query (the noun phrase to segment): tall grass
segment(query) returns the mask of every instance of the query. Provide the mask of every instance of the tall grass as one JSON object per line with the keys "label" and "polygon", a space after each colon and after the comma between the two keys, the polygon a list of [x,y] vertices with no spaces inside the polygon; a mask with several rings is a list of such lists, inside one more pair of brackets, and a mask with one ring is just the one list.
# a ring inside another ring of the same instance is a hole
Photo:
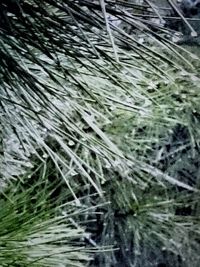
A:
{"label": "tall grass", "polygon": [[[50,183],[44,169],[41,169],[31,175],[23,177],[19,182],[11,182],[0,195],[0,203],[1,207],[0,218],[0,266],[36,266],[40,267],[45,266],[74,266],[78,267],[85,266],[90,259],[89,250],[86,249],[83,242],[85,233],[83,228],[72,223],[72,219],[75,213],[82,214],[81,208],[76,207],[73,202],[69,193],[65,189],[65,198],[56,195],[56,189],[57,185],[53,181]],[[64,213],[60,206],[67,206],[68,214]],[[68,200],[68,202],[63,202]]]}
{"label": "tall grass", "polygon": [[[199,261],[198,251],[199,247],[199,204],[199,73],[199,57],[184,49],[179,47],[166,38],[166,32],[171,34],[148,18],[158,13],[154,9],[147,12],[149,5],[128,4],[124,1],[77,1],[41,1],[33,0],[29,1],[2,1],[0,15],[2,21],[0,45],[0,82],[1,164],[2,183],[8,184],[1,194],[0,261],[3,266],[88,266],[149,266],[155,267],[165,263],[170,266],[198,267]],[[97,252],[94,260],[89,263],[88,252],[100,245],[105,248],[113,246],[113,250]],[[133,34],[128,34],[124,28],[114,22],[120,20],[127,26],[133,28]],[[38,165],[44,168],[41,172],[34,172]],[[134,12],[129,12],[128,7],[132,7]],[[86,227],[85,233],[81,225]]]}

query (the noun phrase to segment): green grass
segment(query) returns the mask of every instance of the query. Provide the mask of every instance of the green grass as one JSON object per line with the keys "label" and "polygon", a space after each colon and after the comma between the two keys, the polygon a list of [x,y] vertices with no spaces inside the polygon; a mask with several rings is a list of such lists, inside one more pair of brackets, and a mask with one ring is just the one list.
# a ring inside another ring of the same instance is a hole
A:
{"label": "green grass", "polygon": [[[124,76],[124,72],[128,67],[120,68],[120,74],[115,78],[116,84],[104,76],[91,76],[90,72],[84,68],[80,69],[83,73],[74,74],[81,83],[85,82],[87,86],[103,105],[104,109],[92,98],[80,96],[74,96],[71,101],[76,101],[76,110],[63,105],[62,110],[66,115],[70,113],[70,135],[65,124],[61,125],[62,131],[58,133],[57,129],[60,125],[55,117],[52,121],[54,131],[47,135],[46,139],[41,138],[41,147],[32,142],[32,146],[35,150],[35,155],[32,159],[32,166],[37,165],[38,159],[42,159],[45,168],[48,173],[54,172],[53,178],[63,178],[67,185],[62,184],[63,189],[59,192],[61,199],[66,193],[77,203],[94,212],[87,212],[83,216],[77,212],[74,219],[80,225],[87,221],[87,231],[92,233],[89,249],[91,245],[106,247],[115,246],[113,251],[96,253],[97,261],[96,266],[104,266],[110,262],[125,262],[129,251],[128,264],[134,263],[138,266],[148,266],[148,261],[152,260],[154,265],[166,255],[172,253],[170,265],[178,266],[178,258],[182,259],[182,265],[187,267],[192,262],[193,266],[198,267],[198,256],[199,224],[198,217],[199,213],[198,200],[199,178],[198,174],[199,142],[199,82],[198,73],[173,69],[169,69],[170,79],[165,76],[140,75],[143,70],[129,70]],[[3,200],[6,205],[4,209],[11,221],[10,228],[14,229],[12,239],[20,233],[20,238],[12,244],[8,243],[5,255],[6,264],[17,262],[39,266],[52,266],[64,260],[69,266],[75,264],[86,266],[83,262],[87,257],[75,241],[85,234],[73,228],[75,224],[61,223],[54,219],[55,228],[51,228],[52,216],[55,211],[46,200],[49,193],[42,187],[37,188],[36,204],[42,207],[37,216],[28,210],[30,193],[35,191],[35,185],[28,190],[16,191],[13,197],[12,187],[8,195],[14,203],[18,203],[15,198],[24,199],[19,207],[12,208],[11,202],[7,198]],[[26,132],[22,130],[24,137],[29,134],[36,140],[37,132],[32,132],[34,124],[26,119]],[[26,210],[20,220],[22,228],[18,228],[17,220],[14,215],[16,210]],[[27,240],[36,238],[37,243],[33,246],[36,252],[31,253]],[[32,234],[32,228],[48,242],[42,246],[38,237]],[[60,238],[49,242],[57,229],[60,231]],[[41,229],[40,216],[42,221],[42,226],[48,224],[50,234],[45,232]],[[70,245],[72,239],[76,252],[73,246],[67,246],[62,240],[66,236]],[[23,250],[18,246],[18,242],[22,243]],[[31,174],[30,182],[34,179]],[[57,250],[56,255],[51,251]]]}
{"label": "green grass", "polygon": [[[67,203],[63,202],[63,198],[54,194],[56,186],[55,183],[49,183],[47,175],[37,177],[38,172],[27,177],[25,177],[18,182],[12,182],[0,195],[0,204],[1,208],[0,219],[0,266],[35,266],[39,267],[46,266],[59,266],[82,267],[86,265],[90,258],[89,254],[89,250],[85,249],[83,242],[85,234],[84,229],[72,223],[73,214],[77,213],[81,214],[82,212],[71,200]],[[64,212],[64,208],[61,208],[61,204],[68,207],[68,214]],[[65,190],[65,200],[69,199],[70,194]]]}
{"label": "green grass", "polygon": [[[100,6],[86,2],[66,1],[66,11],[55,0],[39,2],[40,1],[23,1],[22,12],[16,2],[5,2],[3,6],[7,19],[12,27],[3,24],[4,30],[0,44],[0,75],[2,79],[0,101],[1,145],[0,158],[2,165],[0,173],[7,186],[3,188],[0,197],[0,266],[78,266],[110,267],[113,263],[117,266],[154,267],[163,261],[171,267],[199,267],[199,155],[200,118],[199,69],[200,64],[198,57],[164,39],[162,33],[152,32],[147,23],[141,24],[140,18],[128,17],[117,7],[111,11],[115,17],[121,15],[126,24],[135,24],[138,34],[130,36],[119,28],[115,29],[109,26],[104,7],[102,0]],[[144,42],[140,44],[137,39],[139,33],[146,34]],[[98,7],[103,7],[101,15]],[[9,6],[10,14],[6,13]]]}

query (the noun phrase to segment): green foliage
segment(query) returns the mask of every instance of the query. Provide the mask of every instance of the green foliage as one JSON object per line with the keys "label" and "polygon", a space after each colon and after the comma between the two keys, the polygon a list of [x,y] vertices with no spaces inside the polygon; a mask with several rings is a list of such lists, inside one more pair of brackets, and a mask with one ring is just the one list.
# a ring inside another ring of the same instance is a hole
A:
{"label": "green foliage", "polygon": [[[91,168],[73,147],[87,147],[89,151],[109,160],[120,160],[122,154],[101,130],[102,121],[106,122],[113,109],[128,108],[135,113],[150,112],[149,108],[143,106],[149,103],[149,96],[145,91],[145,85],[149,82],[150,76],[159,77],[165,81],[172,78],[167,72],[167,66],[173,69],[182,68],[177,59],[192,67],[186,56],[181,57],[173,47],[161,43],[159,38],[155,42],[155,36],[149,37],[156,45],[156,49],[149,45],[149,41],[145,44],[140,44],[136,35],[129,35],[114,24],[108,23],[107,16],[112,15],[116,20],[120,14],[120,19],[135,28],[148,36],[152,31],[148,21],[141,22],[139,17],[124,13],[121,9],[121,5],[127,6],[127,2],[116,4],[113,9],[113,3],[108,1],[105,11],[104,2],[92,1],[77,1],[66,0],[59,3],[53,0],[49,1],[10,1],[1,1],[1,11],[0,15],[2,20],[1,32],[0,61],[1,85],[0,107],[2,112],[1,121],[4,148],[6,152],[2,160],[4,164],[2,172],[6,178],[20,174],[22,167],[29,168],[28,158],[35,154],[42,160],[47,156],[53,158],[63,177],[69,161],[73,162],[74,168],[92,183],[93,187],[101,194],[93,178],[87,175]],[[46,137],[49,137],[56,146],[50,147]],[[93,173],[96,178],[102,175],[94,168]],[[37,154],[37,149],[43,149],[43,156]],[[61,147],[65,155],[60,154],[56,147]],[[132,7],[138,9],[137,5],[131,3]],[[92,135],[88,134],[88,128],[91,129]],[[123,49],[124,44],[130,51]],[[12,136],[12,140],[8,140],[7,136]],[[9,160],[9,167],[5,166]],[[15,154],[18,158],[16,163]]]}
{"label": "green foliage", "polygon": [[[62,213],[58,199],[52,198],[53,188],[52,184],[49,184],[47,176],[38,178],[33,175],[19,182],[10,184],[5,191],[1,193],[0,198],[1,211],[0,216],[0,266],[35,266],[39,267],[46,266],[74,266],[78,267],[85,266],[85,262],[89,261],[89,256],[81,241],[84,236],[84,232],[82,228],[76,227],[71,223],[70,218],[74,212],[80,212],[72,202],[67,203],[70,213],[66,215]],[[65,197],[67,200],[67,193]]]}
{"label": "green foliage", "polygon": [[[0,266],[86,266],[89,260],[88,253],[91,246],[97,248],[99,244],[104,248],[114,246],[113,250],[97,253],[91,265],[101,267],[120,266],[154,267],[161,262],[167,262],[168,266],[199,267],[199,159],[199,60],[197,56],[171,42],[165,35],[172,33],[148,19],[162,16],[147,0],[144,5],[124,1],[50,0],[46,1],[30,0],[3,0],[0,4],[0,79],[0,118],[1,130],[0,134],[1,186],[7,184],[0,196]],[[78,225],[87,225],[87,231],[92,234],[91,239]],[[122,20],[122,25],[116,25],[113,21]],[[17,180],[11,184],[11,178]],[[33,169],[38,165],[38,171]]]}

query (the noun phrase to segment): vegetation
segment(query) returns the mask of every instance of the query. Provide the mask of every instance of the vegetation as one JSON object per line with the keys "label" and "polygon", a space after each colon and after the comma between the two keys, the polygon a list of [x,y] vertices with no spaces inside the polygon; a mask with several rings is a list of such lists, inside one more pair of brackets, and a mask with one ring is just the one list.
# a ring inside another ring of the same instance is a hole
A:
{"label": "vegetation", "polygon": [[[2,165],[1,172],[0,255],[0,266],[83,266],[118,267],[146,266],[159,267],[164,266],[199,267],[199,203],[199,99],[199,69],[198,46],[196,55],[191,48],[180,46],[172,42],[175,30],[170,26],[173,18],[180,26],[176,30],[183,29],[183,24],[194,35],[195,30],[173,6],[172,1],[166,1],[159,10],[149,0],[141,4],[129,1],[45,0],[3,0],[0,4],[0,90],[1,156]],[[164,18],[171,29],[164,27],[162,23]],[[166,9],[172,15],[165,14]]]}
{"label": "vegetation", "polygon": [[[84,247],[83,240],[85,234],[83,228],[74,225],[72,219],[76,212],[83,213],[83,209],[79,208],[74,208],[74,204],[72,201],[65,204],[59,199],[55,198],[55,183],[49,183],[45,171],[40,168],[42,170],[37,170],[34,174],[10,185],[1,193],[0,198],[1,209],[0,218],[0,266],[64,266],[63,262],[69,266],[84,266],[89,259],[89,252]],[[65,199],[69,198],[69,194],[66,189],[65,194]],[[68,213],[64,212],[67,206]],[[39,178],[36,176],[40,174]]]}

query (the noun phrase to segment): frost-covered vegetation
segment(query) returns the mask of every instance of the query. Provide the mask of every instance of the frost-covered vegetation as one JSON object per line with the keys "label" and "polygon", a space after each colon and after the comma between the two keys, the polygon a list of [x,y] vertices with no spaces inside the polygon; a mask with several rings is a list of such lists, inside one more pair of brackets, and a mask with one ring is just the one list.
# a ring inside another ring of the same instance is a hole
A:
{"label": "frost-covered vegetation", "polygon": [[194,19],[198,19],[199,13],[198,1],[194,2],[185,10],[186,1],[176,5],[171,1],[125,1],[50,0],[46,1],[28,0],[7,0],[0,3],[0,79],[0,119],[1,129],[0,207],[0,266],[41,266],[140,267],[199,267],[200,258],[198,253],[200,240],[199,223],[199,191],[200,91],[198,29]]}

